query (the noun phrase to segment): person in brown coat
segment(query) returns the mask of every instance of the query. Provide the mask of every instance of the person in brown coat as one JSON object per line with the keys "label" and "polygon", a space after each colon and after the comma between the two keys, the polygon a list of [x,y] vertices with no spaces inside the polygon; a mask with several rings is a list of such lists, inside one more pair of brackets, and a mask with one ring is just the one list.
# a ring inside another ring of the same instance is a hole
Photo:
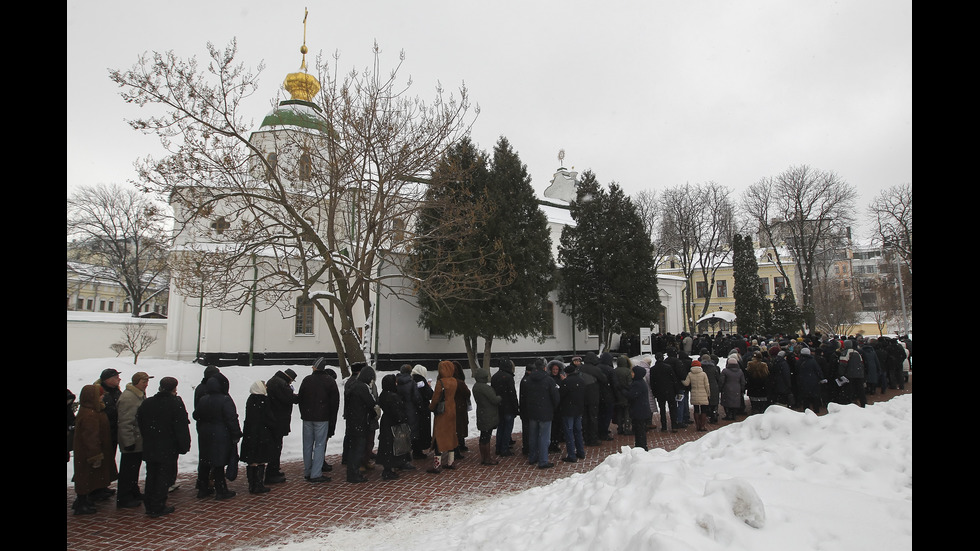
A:
{"label": "person in brown coat", "polygon": [[96,513],[96,509],[90,494],[100,491],[104,494],[111,482],[118,478],[114,458],[114,452],[109,420],[104,410],[106,406],[101,399],[100,390],[97,385],[86,385],[81,391],[79,397],[79,410],[75,419],[75,431],[73,444],[74,458],[74,473],[73,480],[77,497],[72,507],[76,515]]}
{"label": "person in brown coat", "polygon": [[[438,365],[438,379],[435,386],[433,396],[429,406],[430,411],[436,412],[433,431],[434,462],[428,473],[440,473],[439,467],[452,470],[454,457],[453,450],[458,446],[456,416],[457,412],[456,395],[458,380],[454,377],[455,367],[452,361],[441,361]],[[437,408],[440,402],[444,402],[444,409],[442,413],[438,413]]]}

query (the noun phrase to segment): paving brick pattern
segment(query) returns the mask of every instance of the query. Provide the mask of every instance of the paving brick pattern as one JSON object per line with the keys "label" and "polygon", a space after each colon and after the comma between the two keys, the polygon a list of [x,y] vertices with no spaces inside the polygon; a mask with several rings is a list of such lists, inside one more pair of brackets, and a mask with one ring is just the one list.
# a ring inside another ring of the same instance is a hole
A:
{"label": "paving brick pattern", "polygon": [[[399,480],[381,480],[381,466],[367,473],[369,482],[358,484],[345,483],[345,467],[340,465],[340,456],[329,456],[327,461],[334,466],[331,483],[310,483],[303,480],[301,462],[283,464],[287,482],[270,486],[271,492],[259,495],[248,494],[243,465],[238,479],[228,486],[239,494],[230,500],[196,499],[194,474],[183,474],[178,477],[179,489],[169,495],[168,504],[176,507],[175,513],[156,519],[147,517],[142,507],[116,510],[114,499],[97,504],[98,514],[72,516],[71,504],[75,497],[72,486],[67,487],[67,549],[81,551],[104,551],[108,549],[145,550],[221,550],[269,545],[287,538],[298,539],[316,536],[336,527],[361,527],[413,512],[447,509],[469,499],[519,491],[548,484],[555,480],[591,470],[608,456],[633,443],[633,436],[617,436],[598,447],[586,447],[586,459],[566,464],[557,453],[550,456],[555,468],[541,469],[529,464],[520,451],[520,434],[514,434],[516,455],[500,458],[497,466],[481,466],[476,438],[466,440],[470,450],[456,467],[436,475],[425,472],[432,460],[415,460],[416,470],[402,471]],[[648,447],[672,450],[707,433],[698,431],[692,425],[675,433],[661,432],[656,428],[648,433]],[[871,403],[912,391],[909,383],[904,391],[891,390],[884,395],[868,396]],[[457,493],[450,497],[435,491],[436,484],[451,484]],[[712,430],[732,422],[720,420],[719,424],[709,426]]]}

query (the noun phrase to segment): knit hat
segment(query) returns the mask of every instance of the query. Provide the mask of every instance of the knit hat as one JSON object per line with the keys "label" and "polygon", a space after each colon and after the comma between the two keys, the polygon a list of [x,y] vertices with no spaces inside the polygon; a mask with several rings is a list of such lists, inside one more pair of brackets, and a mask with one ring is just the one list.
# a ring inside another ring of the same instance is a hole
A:
{"label": "knit hat", "polygon": [[327,365],[327,361],[325,357],[319,357],[313,364],[312,369],[315,371],[323,371]]}
{"label": "knit hat", "polygon": [[161,392],[171,392],[177,388],[178,384],[177,378],[169,377],[163,377],[160,382],[159,388]]}

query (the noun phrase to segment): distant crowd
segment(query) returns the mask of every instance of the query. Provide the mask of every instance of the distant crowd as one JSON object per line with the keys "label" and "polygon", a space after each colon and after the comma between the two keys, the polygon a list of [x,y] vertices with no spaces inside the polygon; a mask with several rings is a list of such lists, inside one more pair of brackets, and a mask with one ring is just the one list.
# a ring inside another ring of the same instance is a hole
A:
{"label": "distant crowd", "polygon": [[[271,379],[252,383],[241,425],[227,378],[216,366],[208,366],[195,392],[192,415],[178,395],[176,378],[162,377],[156,395],[146,396],[152,375],[137,371],[122,390],[120,372],[106,368],[97,381],[82,388],[77,397],[68,389],[68,462],[74,459],[75,515],[97,513],[96,503],[115,498],[117,508],[144,507],[147,516],[160,517],[175,511],[165,502],[176,485],[178,456],[191,451],[190,422],[194,419],[198,446],[197,498],[227,500],[237,495],[227,487],[244,464],[249,493],[262,494],[286,480],[280,464],[284,438],[289,435],[295,405],[302,420],[304,480],[311,484],[330,482],[333,466],[324,461],[327,442],[335,434],[342,402],[345,428],[342,460],[347,484],[368,482],[367,474],[381,464],[381,480],[397,479],[400,471],[416,469],[415,460],[432,475],[451,469],[468,453],[469,411],[475,406],[480,465],[498,465],[497,457],[517,454],[513,430],[518,415],[522,422],[521,450],[530,465],[543,469],[554,467],[548,454],[561,454],[561,461],[574,462],[586,458],[586,448],[613,439],[612,424],[619,434],[634,435],[634,447],[648,449],[647,433],[659,425],[660,431],[709,430],[709,425],[764,411],[771,404],[820,412],[830,403],[867,405],[867,395],[906,385],[905,362],[911,359],[911,339],[822,336],[681,335],[653,335],[652,353],[636,357],[590,352],[570,360],[537,358],[517,383],[514,362],[499,358],[497,372],[473,367],[473,388],[468,387],[462,365],[453,361],[440,361],[434,383],[423,365],[404,365],[395,373],[385,373],[377,387],[375,370],[363,362],[351,365],[351,376],[339,384],[337,372],[320,357],[295,390],[298,375],[291,369],[279,370]],[[145,468],[144,489],[138,488],[140,467]]]}

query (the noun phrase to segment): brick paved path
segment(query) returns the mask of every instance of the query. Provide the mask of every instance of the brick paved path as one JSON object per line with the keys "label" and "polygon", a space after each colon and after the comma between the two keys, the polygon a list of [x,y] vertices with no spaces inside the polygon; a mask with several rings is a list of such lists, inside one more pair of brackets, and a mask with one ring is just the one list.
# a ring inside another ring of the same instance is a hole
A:
{"label": "brick paved path", "polygon": [[[555,468],[542,470],[530,465],[520,453],[520,435],[515,433],[515,456],[501,458],[498,466],[481,466],[475,437],[466,441],[470,449],[465,459],[456,463],[457,469],[436,475],[424,472],[431,460],[415,461],[416,471],[402,471],[399,480],[382,481],[380,466],[367,474],[369,482],[361,484],[344,483],[345,467],[340,466],[340,456],[329,456],[328,460],[334,467],[332,483],[311,484],[303,480],[301,462],[283,464],[288,482],[270,486],[271,492],[260,495],[249,495],[243,465],[238,479],[228,485],[239,494],[232,500],[196,499],[195,474],[183,474],[178,477],[179,489],[169,495],[168,504],[176,507],[175,513],[156,519],[147,518],[142,507],[116,510],[114,499],[97,504],[98,514],[72,516],[71,504],[75,497],[72,486],[67,487],[67,549],[80,551],[133,550],[217,550],[268,545],[286,538],[298,539],[320,535],[333,528],[365,526],[410,512],[445,509],[467,500],[546,485],[557,479],[589,471],[623,446],[632,446],[633,436],[618,436],[600,446],[586,448],[586,459],[575,463],[562,463],[560,454],[551,454]],[[676,433],[648,432],[648,445],[670,451],[705,434],[691,426]],[[432,491],[433,485],[449,483],[456,489],[456,494],[450,498]],[[912,392],[909,383],[904,391],[891,390],[885,395],[869,396],[869,403]],[[731,423],[722,421],[712,429]]]}

